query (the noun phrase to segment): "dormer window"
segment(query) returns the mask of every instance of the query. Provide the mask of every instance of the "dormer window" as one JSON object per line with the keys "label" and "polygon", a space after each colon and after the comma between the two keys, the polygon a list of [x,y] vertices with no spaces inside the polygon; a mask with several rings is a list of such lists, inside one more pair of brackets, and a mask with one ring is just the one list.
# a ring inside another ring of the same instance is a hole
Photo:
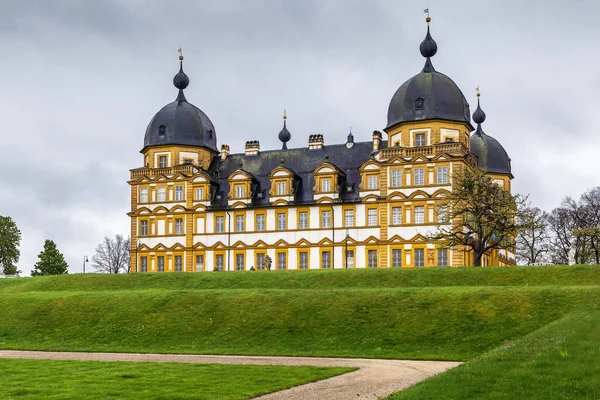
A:
{"label": "dormer window", "polygon": [[159,136],[164,136],[165,134],[166,126],[164,125],[160,125],[159,128]]}
{"label": "dormer window", "polygon": [[373,175],[370,175],[368,178],[368,189],[370,190],[374,190],[378,189],[378,181],[377,176]]}
{"label": "dormer window", "polygon": [[277,185],[277,195],[285,195],[286,193],[286,183],[284,182],[278,182]]}
{"label": "dormer window", "polygon": [[425,135],[424,133],[420,133],[415,135],[415,139],[416,147],[424,147],[426,144]]}
{"label": "dormer window", "polygon": [[331,180],[329,179],[322,179],[321,184],[321,191],[324,192],[330,192],[331,190]]}
{"label": "dormer window", "polygon": [[244,198],[244,186],[242,185],[237,185],[235,188],[235,194],[236,198]]}
{"label": "dormer window", "polygon": [[422,98],[417,98],[415,102],[415,109],[418,110],[423,110],[424,108],[424,99]]}

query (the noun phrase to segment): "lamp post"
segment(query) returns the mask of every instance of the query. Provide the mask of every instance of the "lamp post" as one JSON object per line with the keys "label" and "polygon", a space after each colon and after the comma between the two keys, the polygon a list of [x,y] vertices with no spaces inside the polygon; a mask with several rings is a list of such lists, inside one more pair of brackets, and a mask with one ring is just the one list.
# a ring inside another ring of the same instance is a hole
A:
{"label": "lamp post", "polygon": [[345,249],[345,266],[346,270],[348,266],[348,240],[350,236],[349,234],[349,230],[346,230],[346,234]]}
{"label": "lamp post", "polygon": [[85,255],[83,261],[83,272],[85,275],[85,271],[86,263],[89,262],[87,255]]}

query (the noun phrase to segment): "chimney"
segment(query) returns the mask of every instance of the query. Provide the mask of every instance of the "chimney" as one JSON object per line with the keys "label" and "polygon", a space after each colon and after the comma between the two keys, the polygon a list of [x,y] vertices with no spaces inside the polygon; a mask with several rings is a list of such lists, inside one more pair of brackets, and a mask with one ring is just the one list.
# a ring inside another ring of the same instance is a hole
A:
{"label": "chimney", "polygon": [[245,145],[245,155],[248,156],[254,155],[258,155],[260,148],[260,146],[259,141],[247,141]]}
{"label": "chimney", "polygon": [[222,160],[224,160],[228,157],[230,153],[230,149],[229,145],[225,144],[222,144],[221,148],[221,152],[220,155]]}
{"label": "chimney", "polygon": [[314,134],[309,136],[309,142],[308,149],[311,150],[318,149],[322,149],[324,144],[324,141],[323,134]]}
{"label": "chimney", "polygon": [[373,151],[378,151],[381,143],[382,137],[382,133],[378,131],[374,131],[372,136],[373,138]]}

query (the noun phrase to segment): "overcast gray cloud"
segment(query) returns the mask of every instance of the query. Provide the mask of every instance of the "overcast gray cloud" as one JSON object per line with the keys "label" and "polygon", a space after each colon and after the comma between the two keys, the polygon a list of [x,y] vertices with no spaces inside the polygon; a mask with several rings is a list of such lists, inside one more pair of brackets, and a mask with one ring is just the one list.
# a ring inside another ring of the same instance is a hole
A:
{"label": "overcast gray cloud", "polygon": [[[177,95],[170,81],[178,69],[177,48],[183,45],[186,71],[191,81],[186,98],[206,112],[215,125],[219,142],[229,144],[234,152],[242,152],[245,140],[259,139],[263,148],[277,148],[282,109],[288,110],[292,147],[306,146],[309,133],[324,133],[326,143],[342,142],[351,126],[357,140],[369,140],[372,130],[385,127],[388,102],[401,83],[422,69],[423,60],[417,49],[425,33],[423,6],[412,1],[384,0],[257,0],[174,1],[116,0],[92,1],[0,0],[0,69],[2,76],[0,107],[3,117],[0,199],[0,214],[13,216],[23,234],[20,268],[29,273],[46,238],[54,239],[67,258],[71,272],[80,272],[84,255],[91,256],[104,235],[127,234],[129,201],[128,170],[140,166],[144,130],[154,114]],[[600,32],[594,17],[600,14],[600,5],[593,1],[452,1],[429,1],[433,34],[439,49],[433,60],[436,69],[453,78],[475,108],[474,88],[481,85],[482,105],[488,116],[483,129],[502,143],[513,160],[514,192],[529,194],[534,204],[550,210],[566,195],[576,195],[597,184],[600,159],[593,154],[600,145],[600,76],[596,51]]]}

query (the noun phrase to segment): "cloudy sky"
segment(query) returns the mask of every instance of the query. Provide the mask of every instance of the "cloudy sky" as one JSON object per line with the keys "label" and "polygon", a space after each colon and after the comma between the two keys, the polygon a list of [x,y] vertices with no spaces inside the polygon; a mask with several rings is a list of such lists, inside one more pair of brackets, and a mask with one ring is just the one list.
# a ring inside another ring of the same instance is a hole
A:
{"label": "cloudy sky", "polygon": [[481,85],[483,107],[488,117],[483,129],[502,143],[512,159],[515,192],[529,194],[534,205],[550,210],[566,195],[574,195],[599,184],[600,156],[600,74],[598,50],[600,4],[593,1],[467,1],[337,0],[189,0],[185,1],[117,0],[0,0],[0,112],[2,116],[0,215],[11,215],[23,234],[19,267],[28,275],[46,238],[53,239],[67,258],[71,273],[80,272],[84,255],[91,256],[104,235],[128,234],[129,169],[141,166],[144,129],[154,114],[177,95],[171,79],[178,69],[177,48],[183,46],[186,72],[191,81],[186,98],[207,113],[215,125],[219,143],[229,143],[233,152],[242,152],[245,140],[260,139],[262,148],[277,148],[283,108],[288,108],[288,127],[292,134],[290,147],[306,146],[309,133],[324,133],[326,143],[343,142],[351,126],[356,140],[370,140],[372,130],[385,127],[388,102],[401,83],[421,70],[424,61],[417,49],[425,34],[424,6],[431,10],[433,36],[439,47],[433,62],[437,70],[453,78],[474,107],[476,86]]}

